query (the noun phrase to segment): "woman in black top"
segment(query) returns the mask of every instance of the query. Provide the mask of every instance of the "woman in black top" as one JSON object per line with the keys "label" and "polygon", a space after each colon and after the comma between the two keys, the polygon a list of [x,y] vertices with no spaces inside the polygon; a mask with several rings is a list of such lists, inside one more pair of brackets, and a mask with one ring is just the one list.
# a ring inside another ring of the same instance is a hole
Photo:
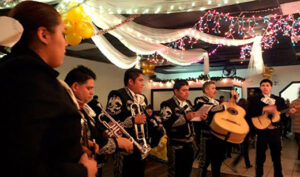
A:
{"label": "woman in black top", "polygon": [[24,31],[20,40],[12,49],[10,54],[0,60],[0,103],[2,127],[1,139],[4,148],[2,160],[5,164],[3,173],[18,177],[29,176],[33,177],[40,176],[54,176],[91,177],[95,175],[97,169],[95,161],[88,158],[87,155],[82,153],[80,142],[81,133],[80,120],[80,116],[76,108],[72,103],[66,91],[60,84],[56,78],[59,73],[53,69],[61,65],[63,61],[66,44],[64,37],[64,26],[58,13],[52,6],[34,1],[24,1],[18,5],[9,12],[9,16],[16,19],[22,24]]}

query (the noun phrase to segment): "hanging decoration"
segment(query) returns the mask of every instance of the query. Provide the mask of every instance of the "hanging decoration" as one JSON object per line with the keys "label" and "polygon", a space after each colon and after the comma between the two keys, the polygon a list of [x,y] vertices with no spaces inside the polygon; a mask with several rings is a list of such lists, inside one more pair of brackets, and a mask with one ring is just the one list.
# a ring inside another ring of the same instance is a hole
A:
{"label": "hanging decoration", "polygon": [[240,55],[241,63],[243,63],[246,59],[246,58],[250,57],[251,53],[250,55],[252,49],[251,45],[245,45],[241,47]]}
{"label": "hanging decoration", "polygon": [[[277,41],[276,37],[279,35],[287,36],[291,38],[293,43],[298,42],[294,38],[300,34],[300,17],[292,15],[287,15],[285,16],[276,14],[262,17],[263,16],[255,16],[247,17],[244,15],[240,14],[240,16],[230,16],[229,13],[224,13],[216,11],[217,10],[211,11],[209,10],[205,15],[201,17],[194,27],[194,28],[206,33],[214,32],[216,34],[223,34],[226,36],[235,37],[233,36],[237,34],[241,38],[245,39],[257,36],[258,31],[255,29],[261,29],[262,31],[260,35],[262,35],[263,44],[263,48],[266,49],[271,48],[273,44]],[[276,10],[277,8],[272,9],[268,9],[267,11]],[[256,13],[261,13],[266,10],[258,11]],[[226,31],[222,31],[222,29],[226,29]],[[249,11],[250,14],[253,11]],[[227,28],[223,28],[224,25]],[[247,11],[244,12],[247,13]]]}
{"label": "hanging decoration", "polygon": [[142,57],[145,58],[146,58],[149,63],[154,63],[154,65],[161,65],[168,62],[168,61],[156,53],[151,55],[145,56]]}
{"label": "hanging decoration", "polygon": [[63,22],[65,26],[65,34],[66,34],[65,38],[68,44],[74,46],[74,45],[78,45],[81,41],[83,39],[91,38],[94,34],[94,27],[93,27],[91,18],[85,13],[83,8],[84,7],[80,6],[73,8],[72,7],[77,5],[77,3],[73,2],[72,2],[67,6],[72,9],[62,15]]}
{"label": "hanging decoration", "polygon": [[200,0],[182,0],[178,1],[162,0],[149,1],[149,0],[104,0],[98,1],[100,0],[89,0],[85,3],[90,7],[93,8],[100,13],[105,14],[103,13],[110,14],[165,14],[182,12],[201,11],[205,10],[229,5],[242,3],[252,1],[254,0]]}
{"label": "hanging decoration", "polygon": [[109,32],[109,31],[114,30],[117,28],[118,28],[128,22],[132,21],[138,17],[142,15],[140,14],[136,14],[134,15],[130,15],[132,16],[125,18],[127,19],[122,20],[122,22],[111,27],[107,29],[103,30],[99,30],[96,35],[101,35],[102,33],[102,35]]}
{"label": "hanging decoration", "polygon": [[[198,82],[204,83],[206,81],[220,81],[228,79],[230,79],[236,82],[241,83],[246,80],[245,79],[237,76],[229,77],[211,77],[208,75],[199,75],[199,77],[195,78],[190,78],[184,79],[189,82],[193,82],[200,83]],[[162,80],[154,76],[150,81],[150,82],[154,83],[155,82],[161,84],[165,84],[169,85],[175,83],[176,80],[183,80],[181,79],[172,79]]]}
{"label": "hanging decoration", "polygon": [[265,66],[264,69],[264,71],[262,73],[262,77],[265,78],[270,79],[272,76],[273,71],[274,73],[274,68]]}
{"label": "hanging decoration", "polygon": [[[101,29],[108,29],[98,33],[108,32],[120,40],[126,47],[140,55],[151,55],[157,53],[169,61],[179,65],[187,65],[201,61],[205,58],[215,53],[218,48],[224,46],[240,46],[253,43],[251,54],[252,62],[251,67],[259,67],[256,71],[262,71],[262,65],[263,67],[261,44],[266,48],[271,47],[275,39],[271,36],[278,34],[272,32],[282,32],[286,35],[291,37],[292,41],[296,42],[295,38],[299,37],[300,26],[299,23],[300,19],[293,16],[278,16],[254,17],[256,16],[248,17],[244,15],[237,17],[215,11],[208,11],[199,21],[193,28],[181,29],[155,29],[138,24],[130,20],[126,21],[125,17],[118,15],[111,15],[115,13],[105,13],[99,14],[100,3],[96,8],[89,2],[93,1],[86,1],[83,5],[86,13],[92,18],[94,23]],[[185,42],[180,41],[179,47],[172,47],[163,45],[180,39],[187,37],[195,42],[198,40],[218,45],[214,50],[208,53],[202,49],[197,49],[200,53],[196,53],[196,49],[192,49],[193,45],[189,45],[191,48],[180,46],[185,44]],[[128,67],[133,65],[138,61],[134,60],[128,61],[130,58],[123,57],[126,61],[127,64],[122,63],[123,67],[129,68]],[[264,31],[261,38],[256,30],[262,26],[268,26],[262,30]],[[105,44],[106,48],[99,47],[100,50],[111,50],[106,47],[114,47],[111,45]],[[220,21],[224,21],[228,23],[228,28],[220,25],[225,25]],[[211,31],[220,36],[206,34]],[[238,33],[240,39],[232,39]],[[121,62],[121,61],[114,57],[115,62]],[[98,40],[101,38],[96,36],[93,40]],[[132,11],[136,14],[140,11]],[[260,45],[254,45],[255,41]],[[229,29],[226,31],[221,31],[224,29]],[[94,43],[100,43],[100,40]],[[256,41],[260,38],[260,42]],[[285,23],[286,19],[289,22]],[[120,54],[113,54],[116,56]],[[105,11],[109,9],[104,9]]]}
{"label": "hanging decoration", "polygon": [[[171,48],[160,44],[161,43],[165,43],[172,39],[176,40],[181,38],[187,35],[191,35],[198,39],[202,38],[201,39],[207,42],[216,44],[229,45],[243,45],[254,42],[255,38],[243,40],[225,39],[222,37],[215,36],[198,31],[190,28],[177,30],[161,29],[156,29],[137,24],[131,21],[118,28],[109,32],[111,34],[118,38],[121,42],[131,50],[141,55],[150,55],[156,52],[163,57],[173,63],[180,65],[189,65],[193,63],[202,61],[203,58],[208,58],[207,52],[202,49],[179,50],[169,49]],[[92,18],[94,23],[99,27],[103,29],[107,29],[123,20],[125,18],[119,15],[103,14],[100,15],[92,9],[87,6],[84,6],[85,9],[89,14]],[[99,48],[102,52],[103,48]]]}
{"label": "hanging decoration", "polygon": [[155,65],[153,63],[149,63],[146,61],[142,61],[141,64],[142,71],[144,75],[151,75],[149,76],[154,75],[154,71]]}

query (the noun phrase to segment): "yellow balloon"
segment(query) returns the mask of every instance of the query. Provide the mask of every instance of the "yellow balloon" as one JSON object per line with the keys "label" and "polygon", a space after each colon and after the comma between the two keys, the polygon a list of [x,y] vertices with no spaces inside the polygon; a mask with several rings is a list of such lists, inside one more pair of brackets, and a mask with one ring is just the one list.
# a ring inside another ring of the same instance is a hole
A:
{"label": "yellow balloon", "polygon": [[155,66],[153,63],[151,63],[148,65],[150,70],[151,68],[153,70]]}
{"label": "yellow balloon", "polygon": [[91,17],[84,13],[82,15],[82,19],[81,20],[85,22],[92,23],[92,21]]}
{"label": "yellow balloon", "polygon": [[65,37],[66,40],[68,44],[70,44],[72,46],[77,45],[81,42],[82,38],[82,37],[75,33],[69,33],[71,34],[67,34]]}
{"label": "yellow balloon", "polygon": [[75,8],[67,12],[66,17],[68,20],[74,21],[78,21],[82,19],[83,18],[83,14],[84,12],[82,8],[78,7],[76,8]]}
{"label": "yellow balloon", "polygon": [[68,5],[67,7],[70,8],[75,6],[78,5],[78,2],[71,1]]}
{"label": "yellow balloon", "polygon": [[149,76],[151,74],[151,70],[147,68],[146,71],[146,72]]}
{"label": "yellow balloon", "polygon": [[271,74],[267,73],[262,73],[262,77],[269,79],[271,78]]}
{"label": "yellow balloon", "polygon": [[64,19],[63,22],[65,26],[65,34],[68,34],[76,32],[75,31],[75,23],[67,19]]}
{"label": "yellow balloon", "polygon": [[147,64],[148,65],[146,61],[142,61],[141,64],[142,69],[143,68],[147,68]]}
{"label": "yellow balloon", "polygon": [[147,74],[145,69],[143,69],[142,72],[145,76]]}
{"label": "yellow balloon", "polygon": [[80,35],[83,38],[89,38],[93,36],[94,34],[94,29],[91,23],[85,22],[79,22],[81,23],[76,23],[76,34]]}
{"label": "yellow balloon", "polygon": [[154,70],[149,70],[149,75],[154,75]]}
{"label": "yellow balloon", "polygon": [[274,68],[268,68],[268,70],[271,74],[274,70]]}

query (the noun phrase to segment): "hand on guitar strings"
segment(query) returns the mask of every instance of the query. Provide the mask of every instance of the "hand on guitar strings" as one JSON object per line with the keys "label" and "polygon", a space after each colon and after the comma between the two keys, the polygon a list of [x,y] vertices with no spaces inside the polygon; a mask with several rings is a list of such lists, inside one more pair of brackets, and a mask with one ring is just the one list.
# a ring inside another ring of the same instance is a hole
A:
{"label": "hand on guitar strings", "polygon": [[292,107],[292,109],[291,107],[287,113],[287,116],[290,116],[288,115],[293,114],[297,111],[296,108]]}
{"label": "hand on guitar strings", "polygon": [[277,109],[276,105],[267,105],[269,106],[264,106],[263,109],[263,114],[265,112],[273,114],[278,111],[277,110]]}

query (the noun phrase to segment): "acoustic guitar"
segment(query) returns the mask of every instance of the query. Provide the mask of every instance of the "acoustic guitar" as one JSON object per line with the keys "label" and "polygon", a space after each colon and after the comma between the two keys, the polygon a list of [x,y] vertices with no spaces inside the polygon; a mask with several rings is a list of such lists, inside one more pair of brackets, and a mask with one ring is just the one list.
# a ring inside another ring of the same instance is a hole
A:
{"label": "acoustic guitar", "polygon": [[266,129],[271,123],[276,123],[280,121],[280,114],[288,112],[291,108],[300,108],[300,105],[294,105],[290,108],[288,108],[281,111],[275,111],[277,112],[273,113],[274,114],[266,112],[259,116],[251,118],[253,124],[257,129],[262,130]]}
{"label": "acoustic guitar", "polygon": [[224,102],[223,101],[222,105],[225,105],[226,109],[222,112],[217,113],[215,114],[211,123],[210,126],[212,134],[219,138],[228,142],[239,144],[239,143],[243,142],[244,139],[249,131],[249,127],[244,117],[245,117],[245,110],[241,107],[234,103]]}

